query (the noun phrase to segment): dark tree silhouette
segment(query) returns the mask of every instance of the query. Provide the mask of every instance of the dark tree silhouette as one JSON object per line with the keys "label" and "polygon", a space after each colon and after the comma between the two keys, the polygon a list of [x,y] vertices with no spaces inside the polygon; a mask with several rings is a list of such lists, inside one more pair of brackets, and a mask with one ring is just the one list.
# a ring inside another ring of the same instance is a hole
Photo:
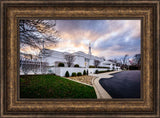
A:
{"label": "dark tree silhouette", "polygon": [[100,63],[100,61],[98,60],[94,60],[94,66],[97,68]]}
{"label": "dark tree silhouette", "polygon": [[52,21],[54,20],[25,20],[20,20],[19,25],[20,41],[20,46],[22,47],[26,46],[30,46],[31,48],[35,48],[42,49],[42,44],[45,40],[45,45],[53,44],[57,43],[60,39],[60,36],[58,32],[55,28],[56,24],[57,23]]}
{"label": "dark tree silhouette", "polygon": [[127,55],[123,55],[125,56],[121,58],[118,58],[107,60],[110,61],[116,64],[116,66],[120,66],[121,68],[121,69],[125,70],[123,69],[128,69],[128,62],[127,64],[128,58],[128,54],[125,54]]}
{"label": "dark tree silhouette", "polygon": [[133,66],[137,67],[139,70],[141,67],[141,54],[135,54],[132,61],[130,61],[130,64]]}
{"label": "dark tree silhouette", "polygon": [[68,67],[71,67],[72,66],[74,61],[75,61],[75,56],[71,54],[67,54],[63,57],[66,59]]}
{"label": "dark tree silhouette", "polygon": [[128,54],[126,54],[123,59],[123,64],[126,65],[126,61],[127,61]]}
{"label": "dark tree silhouette", "polygon": [[123,64],[122,62],[121,69],[123,69],[124,70],[129,68],[127,64],[127,62],[128,58],[127,60],[128,54],[127,54],[123,57],[122,61],[123,59]]}

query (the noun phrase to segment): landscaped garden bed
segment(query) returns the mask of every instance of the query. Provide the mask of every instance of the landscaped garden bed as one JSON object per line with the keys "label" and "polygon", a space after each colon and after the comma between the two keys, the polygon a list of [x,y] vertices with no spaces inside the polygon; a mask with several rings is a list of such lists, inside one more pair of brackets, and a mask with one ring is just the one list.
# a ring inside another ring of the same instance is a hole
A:
{"label": "landscaped garden bed", "polygon": [[92,85],[92,79],[96,78],[97,77],[84,75],[82,76],[70,77],[68,78],[72,79],[76,81],[79,81],[87,84]]}
{"label": "landscaped garden bed", "polygon": [[83,98],[97,98],[93,87],[82,84],[66,79],[65,78],[53,75],[21,75],[20,78],[20,97],[23,98],[78,98],[76,99]]}

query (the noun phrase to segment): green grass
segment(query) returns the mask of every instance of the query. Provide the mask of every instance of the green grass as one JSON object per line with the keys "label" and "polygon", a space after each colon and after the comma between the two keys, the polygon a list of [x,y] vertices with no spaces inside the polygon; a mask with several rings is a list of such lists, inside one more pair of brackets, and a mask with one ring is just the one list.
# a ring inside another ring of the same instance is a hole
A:
{"label": "green grass", "polygon": [[93,87],[92,87],[75,82],[69,80],[62,77],[57,76],[53,75],[21,75],[20,78],[20,97],[23,98],[78,98],[96,98],[96,95]]}

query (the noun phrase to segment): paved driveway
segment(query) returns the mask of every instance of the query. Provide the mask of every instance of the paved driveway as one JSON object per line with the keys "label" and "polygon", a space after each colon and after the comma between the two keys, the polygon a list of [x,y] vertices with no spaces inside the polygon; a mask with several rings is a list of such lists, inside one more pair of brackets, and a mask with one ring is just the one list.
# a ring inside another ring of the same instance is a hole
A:
{"label": "paved driveway", "polygon": [[114,76],[112,77],[107,79],[103,78],[99,80],[100,83],[105,90],[109,93],[112,98],[140,98],[140,71],[136,70],[137,71],[123,71],[115,74],[111,74]]}

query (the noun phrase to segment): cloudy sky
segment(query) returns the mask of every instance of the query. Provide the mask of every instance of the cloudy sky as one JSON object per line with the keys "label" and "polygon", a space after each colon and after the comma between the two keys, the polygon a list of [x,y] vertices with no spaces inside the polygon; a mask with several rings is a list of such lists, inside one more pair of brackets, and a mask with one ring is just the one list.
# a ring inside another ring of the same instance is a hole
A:
{"label": "cloudy sky", "polygon": [[62,38],[59,43],[55,46],[47,47],[50,49],[52,49],[63,52],[65,51],[70,52],[82,51],[86,53],[88,53],[88,46],[90,42],[91,44],[92,50],[92,54],[96,56],[103,56],[108,59],[110,58],[114,58],[123,56],[128,53],[129,57],[141,52],[140,51],[141,34],[140,31],[140,20],[56,20],[57,24],[56,29],[59,31]]}
{"label": "cloudy sky", "polygon": [[56,28],[59,32],[62,38],[59,42],[58,44],[46,47],[44,48],[46,48],[63,52],[71,52],[82,51],[86,53],[88,53],[88,47],[90,42],[91,44],[92,50],[92,54],[96,56],[102,56],[106,58],[107,59],[111,59],[119,57],[123,57],[126,53],[127,54],[131,57],[135,55],[136,54],[140,53],[141,33],[140,27],[141,23],[140,20],[56,20]]}

